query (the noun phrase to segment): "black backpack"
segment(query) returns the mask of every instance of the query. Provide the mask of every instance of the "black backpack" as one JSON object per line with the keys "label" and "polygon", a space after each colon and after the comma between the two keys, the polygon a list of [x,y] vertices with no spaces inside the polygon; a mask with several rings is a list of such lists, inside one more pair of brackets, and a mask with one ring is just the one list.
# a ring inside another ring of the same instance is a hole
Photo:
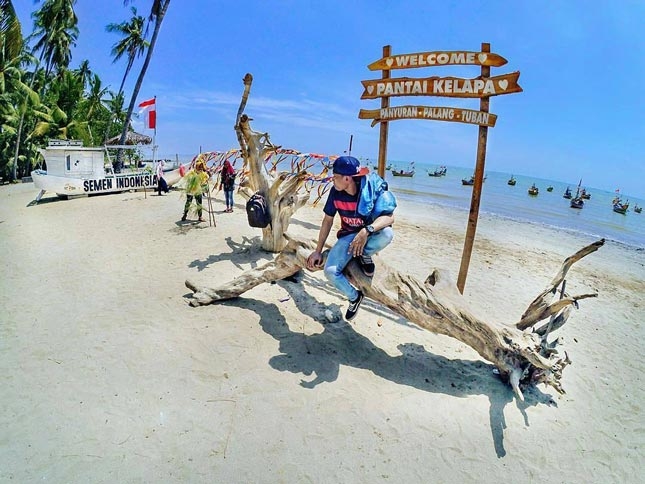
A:
{"label": "black backpack", "polygon": [[261,193],[257,192],[246,202],[246,209],[248,222],[251,227],[264,228],[268,226],[271,221],[271,219],[265,197]]}

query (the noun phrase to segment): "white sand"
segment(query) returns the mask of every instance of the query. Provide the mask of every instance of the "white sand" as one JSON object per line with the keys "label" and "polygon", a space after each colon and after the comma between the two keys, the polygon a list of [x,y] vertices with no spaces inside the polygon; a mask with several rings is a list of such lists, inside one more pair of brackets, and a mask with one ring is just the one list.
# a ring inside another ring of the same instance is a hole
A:
{"label": "white sand", "polygon": [[[527,394],[526,404],[516,404],[511,391],[494,376],[492,365],[459,341],[424,331],[366,299],[355,322],[325,323],[325,309],[345,312],[346,303],[324,280],[323,274],[306,274],[302,283],[262,284],[235,300],[196,309],[188,305],[187,277],[216,286],[272,258],[258,249],[260,230],[248,228],[239,195],[235,214],[224,214],[221,194],[215,199],[217,226],[178,223],[184,203],[178,191],[162,197],[139,192],[28,205],[38,192],[31,184],[0,187],[0,271],[0,482],[220,482],[224,483],[457,482],[546,482],[581,483],[642,482],[645,442],[642,342],[645,336],[645,252],[610,243],[572,267],[566,286],[572,294],[599,291],[599,298],[584,300],[560,333],[573,364],[564,371],[565,396],[543,386]],[[481,318],[512,324],[557,272],[563,259],[594,240],[531,225],[481,217],[465,292],[471,310]],[[434,266],[448,270],[457,278],[468,213],[401,203],[396,224],[396,241],[381,254],[400,270],[424,279]],[[297,211],[289,231],[316,238],[321,206]]]}

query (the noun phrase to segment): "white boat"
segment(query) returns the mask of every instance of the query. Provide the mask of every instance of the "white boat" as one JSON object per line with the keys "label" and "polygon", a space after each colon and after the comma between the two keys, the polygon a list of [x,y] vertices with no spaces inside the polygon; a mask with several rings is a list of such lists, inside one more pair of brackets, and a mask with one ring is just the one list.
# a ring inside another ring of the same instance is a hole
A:
{"label": "white boat", "polygon": [[[149,170],[130,171],[118,174],[114,173],[107,148],[118,149],[116,148],[132,149],[133,146],[84,147],[81,141],[73,140],[50,140],[47,148],[39,150],[44,157],[47,171],[39,169],[31,172],[34,185],[41,190],[34,201],[38,202],[46,192],[53,192],[62,197],[78,196],[120,192],[141,189],[155,189],[157,185],[157,176]],[[173,174],[170,180],[164,177],[170,187],[182,178]]]}

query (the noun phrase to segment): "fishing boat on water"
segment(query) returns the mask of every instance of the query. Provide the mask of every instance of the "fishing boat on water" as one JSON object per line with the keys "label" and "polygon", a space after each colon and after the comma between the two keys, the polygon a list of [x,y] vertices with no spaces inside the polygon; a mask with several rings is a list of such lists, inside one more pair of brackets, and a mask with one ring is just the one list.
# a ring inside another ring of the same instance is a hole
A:
{"label": "fishing boat on water", "polygon": [[432,172],[428,171],[428,175],[434,177],[438,177],[445,176],[447,172],[447,167],[442,165],[436,169]]}
{"label": "fishing boat on water", "polygon": [[391,172],[393,176],[406,177],[413,177],[415,173],[414,166],[414,162],[411,162],[408,170],[402,170],[404,169],[396,170],[391,170]]}
{"label": "fishing boat on water", "polygon": [[512,175],[508,181],[507,180],[507,184],[511,186],[515,186],[516,184],[516,180],[514,176]]}
{"label": "fishing boat on water", "polygon": [[582,209],[584,206],[584,201],[582,197],[581,196],[581,188],[580,188],[582,179],[579,183],[577,189],[575,196],[575,197],[571,198],[570,203],[570,207],[573,208],[578,209]]}
{"label": "fishing boat on water", "polygon": [[612,201],[612,205],[613,211],[620,214],[624,214],[628,211],[629,205],[629,199],[627,202],[623,202],[620,194],[620,190],[616,188],[615,192],[616,194]]}
{"label": "fishing boat on water", "polygon": [[549,185],[546,189],[547,192],[552,192],[553,190],[553,186]]}
{"label": "fishing boat on water", "polygon": [[[469,178],[470,179],[462,178],[462,185],[469,186],[470,186],[474,185],[475,177],[474,175]],[[483,180],[481,181],[483,182],[486,180],[487,176],[484,176]]]}
{"label": "fishing boat on water", "polygon": [[570,189],[567,185],[567,187],[563,195],[563,198],[567,199],[571,199],[572,198],[572,194]]}
{"label": "fishing boat on water", "polygon": [[628,210],[629,206],[629,202],[624,203],[621,201],[619,201],[613,204],[613,211],[620,214],[625,214]]}
{"label": "fishing boat on water", "polygon": [[405,171],[401,169],[402,170],[391,170],[391,172],[393,176],[406,177],[413,177],[415,173],[415,171],[413,170]]}
{"label": "fishing boat on water", "polygon": [[588,192],[587,192],[585,188],[582,188],[581,192],[580,193],[580,197],[583,199],[588,200],[591,198],[591,194]]}
{"label": "fishing boat on water", "polygon": [[539,192],[538,186],[537,188],[534,182],[530,188],[529,186],[528,193],[528,194],[532,196],[536,196],[540,193]]}
{"label": "fishing boat on water", "polygon": [[[31,172],[31,176],[36,188],[41,189],[34,202],[39,202],[46,192],[53,192],[62,198],[119,192],[142,189],[156,189],[158,179],[155,173],[149,169],[130,169],[123,173],[115,173],[112,166],[109,150],[138,148],[138,146],[125,145],[121,146],[84,147],[82,141],[76,140],[50,140],[47,147],[39,150],[44,158],[46,170],[38,169]],[[185,168],[181,166],[163,176],[170,187],[181,179],[181,168]]]}
{"label": "fishing boat on water", "polygon": [[622,202],[620,195],[616,195],[612,201],[613,211],[620,214],[624,214],[628,211],[629,205],[629,201],[625,202]]}
{"label": "fishing boat on water", "polygon": [[642,207],[638,206],[638,204],[635,204],[634,208],[634,212],[640,214],[642,211]]}

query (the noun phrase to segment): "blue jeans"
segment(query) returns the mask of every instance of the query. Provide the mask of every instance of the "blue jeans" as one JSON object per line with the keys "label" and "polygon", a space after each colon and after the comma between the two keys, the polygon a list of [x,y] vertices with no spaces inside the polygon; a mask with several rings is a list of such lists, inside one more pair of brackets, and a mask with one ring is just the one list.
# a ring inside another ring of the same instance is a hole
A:
{"label": "blue jeans", "polygon": [[[357,233],[352,233],[340,238],[330,250],[325,266],[324,271],[326,277],[335,287],[351,301],[354,301],[358,296],[358,292],[349,282],[342,272],[353,257],[349,251],[350,245]],[[372,255],[377,253],[390,244],[394,235],[392,227],[387,227],[369,236],[363,251],[363,255]]]}
{"label": "blue jeans", "polygon": [[225,201],[227,208],[233,208],[234,205],[233,200],[233,194],[234,190],[226,190],[224,191],[225,197]]}

